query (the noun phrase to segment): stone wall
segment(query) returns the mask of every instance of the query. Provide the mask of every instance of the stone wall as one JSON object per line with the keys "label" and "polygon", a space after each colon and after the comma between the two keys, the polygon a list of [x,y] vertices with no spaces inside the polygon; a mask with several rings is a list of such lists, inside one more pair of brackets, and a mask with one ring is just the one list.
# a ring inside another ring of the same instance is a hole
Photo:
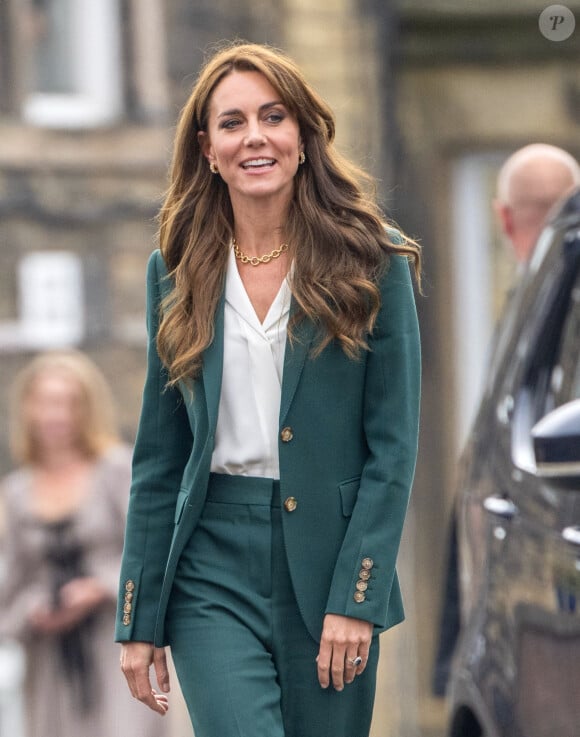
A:
{"label": "stone wall", "polygon": [[[155,241],[155,217],[164,185],[166,134],[164,130],[141,130],[85,135],[72,140],[66,136],[5,126],[0,138],[0,328],[18,320],[17,270],[20,260],[31,252],[67,251],[80,256],[84,279],[85,337],[80,347],[94,357],[111,381],[118,403],[121,427],[126,440],[132,440],[140,401],[141,383],[145,359],[144,292],[143,288],[146,261]],[[34,349],[17,341],[0,346],[3,382],[0,391],[0,412],[5,416],[10,380],[16,370],[28,360]],[[0,429],[0,467],[4,473],[9,465],[5,422]]]}

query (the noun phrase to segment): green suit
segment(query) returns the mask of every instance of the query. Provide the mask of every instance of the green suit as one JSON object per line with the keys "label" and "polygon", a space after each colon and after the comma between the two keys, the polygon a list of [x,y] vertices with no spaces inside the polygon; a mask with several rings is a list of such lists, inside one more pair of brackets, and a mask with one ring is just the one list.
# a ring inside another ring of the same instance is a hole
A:
{"label": "green suit", "polygon": [[[279,424],[280,499],[283,531],[289,571],[300,613],[311,636],[319,640],[324,613],[334,613],[372,621],[376,634],[403,620],[403,610],[395,564],[413,477],[417,447],[420,388],[420,350],[417,318],[408,264],[405,257],[393,256],[381,284],[382,303],[375,329],[360,360],[349,359],[335,340],[315,359],[316,327],[304,319],[286,346]],[[121,576],[116,635],[117,641],[138,640],[165,644],[164,618],[180,554],[196,528],[207,490],[220,394],[223,355],[224,297],[216,311],[214,340],[204,354],[203,371],[191,390],[165,387],[167,376],[155,349],[160,300],[172,288],[159,250],[150,257],[147,280],[148,364],[141,417],[135,446],[132,487]]]}

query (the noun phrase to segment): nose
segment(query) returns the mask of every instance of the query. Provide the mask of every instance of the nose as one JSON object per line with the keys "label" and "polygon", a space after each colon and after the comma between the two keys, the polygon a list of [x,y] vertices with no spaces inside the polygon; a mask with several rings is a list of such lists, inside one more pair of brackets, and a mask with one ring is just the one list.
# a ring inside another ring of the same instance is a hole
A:
{"label": "nose", "polygon": [[257,120],[248,124],[247,132],[245,138],[245,144],[252,147],[259,146],[265,143],[266,139],[264,134]]}

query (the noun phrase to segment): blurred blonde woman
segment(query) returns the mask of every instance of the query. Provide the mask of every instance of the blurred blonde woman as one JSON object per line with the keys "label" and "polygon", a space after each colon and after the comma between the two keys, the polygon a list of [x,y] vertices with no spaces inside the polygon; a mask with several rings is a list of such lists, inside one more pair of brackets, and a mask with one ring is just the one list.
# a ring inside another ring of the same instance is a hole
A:
{"label": "blurred blonde woman", "polygon": [[117,653],[111,637],[130,474],[130,450],[120,442],[115,423],[111,392],[102,374],[89,358],[79,352],[57,352],[39,355],[18,375],[13,392],[10,425],[11,449],[17,468],[0,482],[4,521],[3,582],[0,598],[0,634],[21,642],[26,660],[25,704],[28,737],[118,737],[163,735],[159,721],[138,708],[121,687]]}

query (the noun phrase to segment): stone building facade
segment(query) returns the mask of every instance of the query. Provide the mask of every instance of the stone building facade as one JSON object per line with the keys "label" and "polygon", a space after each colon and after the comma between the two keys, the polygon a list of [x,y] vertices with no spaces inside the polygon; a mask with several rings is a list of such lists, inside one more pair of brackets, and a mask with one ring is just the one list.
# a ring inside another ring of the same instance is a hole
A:
{"label": "stone building facade", "polygon": [[[144,307],[144,267],[155,240],[157,211],[164,189],[173,125],[207,49],[222,39],[243,38],[285,47],[337,113],[339,147],[376,175],[387,213],[424,245],[426,296],[419,298],[424,354],[423,417],[420,462],[401,559],[409,623],[384,637],[381,674],[373,736],[424,737],[441,733],[445,706],[429,697],[430,671],[436,636],[447,525],[457,459],[481,378],[476,372],[509,275],[509,259],[498,244],[489,207],[493,178],[500,162],[512,149],[534,140],[550,141],[580,155],[580,32],[558,44],[539,34],[538,16],[547,4],[532,1],[462,0],[286,0],[99,0],[0,0],[0,416],[5,417],[11,377],[32,354],[43,347],[69,341],[95,357],[114,387],[125,439],[134,438],[145,362]],[[0,426],[0,475],[10,468],[5,423]],[[567,2],[580,24],[580,2]]]}

